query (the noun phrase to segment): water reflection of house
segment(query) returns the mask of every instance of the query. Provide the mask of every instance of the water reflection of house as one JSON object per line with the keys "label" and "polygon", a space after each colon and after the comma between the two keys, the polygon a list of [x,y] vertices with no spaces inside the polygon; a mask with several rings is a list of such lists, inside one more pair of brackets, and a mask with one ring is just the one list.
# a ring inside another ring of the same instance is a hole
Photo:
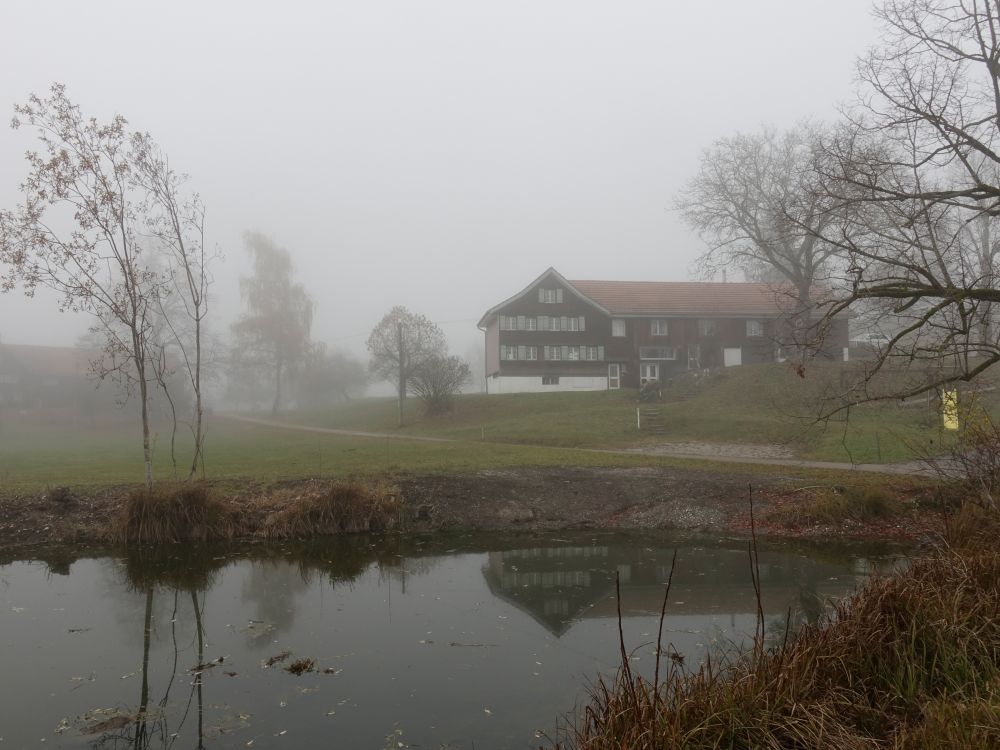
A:
{"label": "water reflection of house", "polygon": [[[607,546],[540,547],[491,552],[482,572],[493,594],[526,612],[557,637],[563,635],[575,621],[589,617],[616,617],[615,574],[619,575],[624,617],[659,614],[673,549]],[[685,547],[678,550],[678,568],[673,581],[669,611],[670,615],[739,615],[756,613],[757,602],[752,587],[746,547],[736,545],[728,547]],[[827,599],[841,594],[866,576],[867,566],[845,556],[843,561],[819,561],[790,552],[760,551],[761,603],[765,614],[785,613],[790,605],[812,618]]]}

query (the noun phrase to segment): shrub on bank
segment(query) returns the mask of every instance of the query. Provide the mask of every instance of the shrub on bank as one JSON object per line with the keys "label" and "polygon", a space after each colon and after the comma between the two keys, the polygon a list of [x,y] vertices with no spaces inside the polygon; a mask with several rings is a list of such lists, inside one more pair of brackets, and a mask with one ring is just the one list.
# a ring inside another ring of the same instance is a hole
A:
{"label": "shrub on bank", "polygon": [[392,530],[399,527],[401,520],[402,501],[395,489],[387,484],[380,483],[371,486],[354,482],[333,483],[326,492],[316,495],[309,495],[297,498],[286,507],[270,515],[263,524],[262,535],[271,538],[301,538],[349,532],[372,532]]}
{"label": "shrub on bank", "polygon": [[766,519],[770,523],[790,527],[825,524],[837,524],[847,521],[865,521],[897,515],[901,510],[901,503],[888,488],[877,486],[849,486],[824,489],[812,495],[805,495],[801,501],[770,512]]}
{"label": "shrub on bank", "polygon": [[157,485],[152,489],[136,489],[127,496],[120,516],[109,535],[113,541],[129,546],[211,541],[253,537],[262,537],[278,539],[309,538],[342,533],[388,531],[401,527],[403,503],[396,488],[384,483],[333,482],[328,484],[317,483],[299,491],[273,490],[261,495],[240,500],[221,497],[201,483]]}
{"label": "shrub on bank", "polygon": [[995,542],[1000,526],[994,517],[967,508],[957,524],[952,544],[936,548],[895,576],[873,579],[858,595],[839,604],[827,623],[804,628],[795,638],[779,647],[767,649],[759,638],[748,652],[723,667],[705,665],[690,674],[672,663],[658,686],[631,674],[626,663],[613,683],[599,681],[568,746],[583,750],[661,748],[801,748],[951,748],[1000,747],[1000,558]]}
{"label": "shrub on bank", "polygon": [[134,490],[127,497],[114,535],[119,542],[127,545],[136,544],[159,544],[231,538],[237,535],[239,530],[221,501],[212,495],[208,487],[199,483],[166,484]]}

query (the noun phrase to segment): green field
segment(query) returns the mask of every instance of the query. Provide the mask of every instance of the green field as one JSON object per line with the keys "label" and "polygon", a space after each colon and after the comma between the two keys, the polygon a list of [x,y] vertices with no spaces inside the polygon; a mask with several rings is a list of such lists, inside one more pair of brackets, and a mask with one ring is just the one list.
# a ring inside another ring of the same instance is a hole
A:
{"label": "green field", "polygon": [[779,365],[752,365],[720,371],[700,385],[684,384],[665,387],[663,403],[650,406],[657,410],[665,433],[656,436],[637,429],[635,391],[499,395],[466,395],[457,399],[453,413],[436,417],[423,417],[419,400],[407,400],[406,426],[397,428],[396,403],[394,399],[367,399],[350,402],[328,410],[290,412],[280,417],[288,422],[322,427],[453,438],[463,440],[577,447],[624,448],[658,442],[698,441],[711,443],[772,444],[789,448],[800,458],[825,461],[888,462],[913,458],[915,450],[936,446],[950,438],[942,433],[936,405],[932,401],[902,405],[887,403],[857,406],[824,422],[816,419],[822,405],[820,399],[840,374],[836,366],[816,367],[802,379],[790,368]]}
{"label": "green field", "polygon": [[[913,458],[912,446],[942,444],[940,420],[933,403],[902,407],[891,404],[854,407],[848,421],[815,422],[816,396],[825,386],[823,371],[803,380],[783,366],[747,366],[723,371],[700,385],[670,386],[657,406],[665,432],[660,436],[636,429],[634,391],[502,395],[467,395],[457,399],[453,413],[437,417],[424,417],[418,399],[408,399],[406,426],[397,428],[394,399],[359,399],[329,410],[290,412],[280,416],[289,423],[408,436],[445,437],[458,442],[438,443],[395,439],[348,437],[246,424],[221,416],[209,418],[205,454],[206,477],[213,479],[244,478],[267,480],[308,476],[371,476],[402,473],[449,472],[535,466],[615,466],[691,464],[690,460],[588,452],[577,448],[624,449],[660,442],[700,441],[709,443],[776,444],[791,448],[799,458],[830,461],[883,462]],[[9,417],[0,426],[0,489],[111,484],[141,481],[142,458],[138,427],[66,428],[25,424]],[[160,430],[155,439],[155,463],[159,479],[172,477],[168,432]],[[177,446],[180,464],[183,468],[190,449],[182,435]]]}
{"label": "green field", "polygon": [[[234,479],[274,480],[314,476],[351,476],[368,477],[406,473],[437,473],[540,466],[604,466],[677,465],[677,460],[577,451],[573,449],[501,445],[480,442],[446,443],[344,437],[249,425],[218,417],[209,421],[205,455],[205,477],[215,480]],[[142,482],[142,452],[138,430],[118,428],[84,429],[8,425],[0,431],[0,491],[28,491],[51,486],[91,486]],[[158,434],[154,457],[156,479],[170,479],[172,475],[167,435]],[[189,454],[186,443],[180,440],[181,467]]]}

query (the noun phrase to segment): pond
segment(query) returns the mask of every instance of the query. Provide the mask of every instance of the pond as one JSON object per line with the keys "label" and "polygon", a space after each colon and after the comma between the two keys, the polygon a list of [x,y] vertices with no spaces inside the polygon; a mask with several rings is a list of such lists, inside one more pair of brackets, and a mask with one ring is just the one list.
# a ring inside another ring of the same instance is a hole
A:
{"label": "pond", "polygon": [[[586,686],[599,674],[613,675],[620,661],[615,576],[620,578],[624,635],[635,669],[652,674],[658,616],[674,549],[678,555],[663,640],[691,667],[740,643],[755,629],[756,607],[745,541],[644,534],[562,532],[548,535],[520,535],[340,538],[300,545],[175,548],[126,556],[78,556],[68,551],[0,566],[0,642],[4,678],[0,683],[0,748],[169,747],[528,748],[543,746],[570,712],[586,700]],[[780,637],[790,613],[794,623],[816,619],[832,599],[853,592],[879,563],[894,557],[881,547],[768,544],[759,549],[762,604],[769,633]]]}

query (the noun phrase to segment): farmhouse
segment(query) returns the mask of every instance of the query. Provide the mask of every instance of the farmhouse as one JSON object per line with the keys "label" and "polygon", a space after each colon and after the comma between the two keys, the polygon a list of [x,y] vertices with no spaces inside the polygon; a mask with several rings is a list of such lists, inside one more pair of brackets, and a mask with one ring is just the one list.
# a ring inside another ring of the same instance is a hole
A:
{"label": "farmhouse", "polygon": [[[569,281],[551,267],[524,289],[486,311],[478,325],[485,334],[486,385],[488,394],[558,390],[596,390],[638,387],[651,380],[668,380],[683,371],[782,360],[788,355],[792,337],[788,317],[792,301],[771,283],[747,283],[615,281]],[[835,360],[846,357],[847,319],[837,320],[824,339],[821,355]]]}
{"label": "farmhouse", "polygon": [[78,404],[86,389],[89,360],[93,353],[72,348],[28,345],[0,344],[0,409],[14,412],[56,410]]}

